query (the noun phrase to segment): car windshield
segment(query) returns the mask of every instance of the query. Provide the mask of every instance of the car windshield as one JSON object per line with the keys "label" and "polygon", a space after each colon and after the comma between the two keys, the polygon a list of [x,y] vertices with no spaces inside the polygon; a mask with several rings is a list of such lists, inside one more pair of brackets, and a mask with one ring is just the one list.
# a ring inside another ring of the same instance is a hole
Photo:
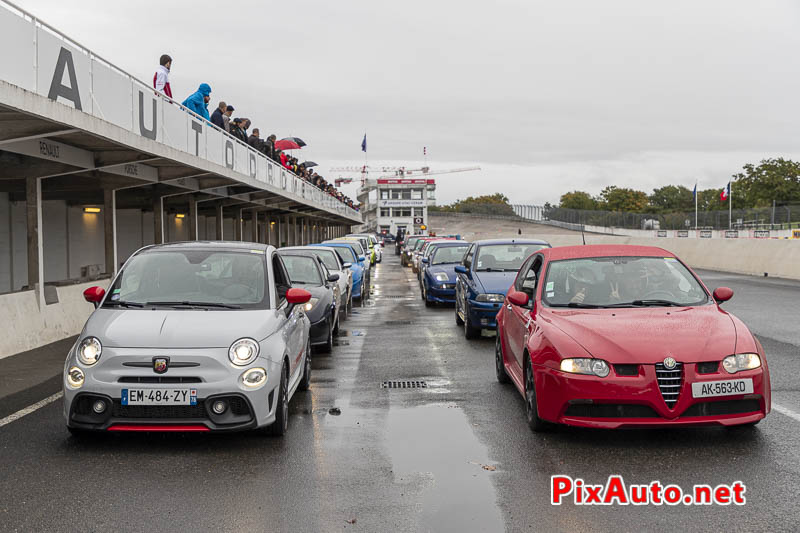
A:
{"label": "car windshield", "polygon": [[347,241],[347,243],[351,245],[359,256],[365,256],[366,254],[363,247],[362,246],[359,241]]}
{"label": "car windshield", "polygon": [[329,270],[339,270],[340,268],[334,252],[327,250],[308,250],[308,251],[321,259],[325,265]]}
{"label": "car windshield", "polygon": [[437,247],[432,254],[431,260],[431,264],[436,265],[450,263],[460,263],[469,245],[465,244],[466,245],[452,246],[447,246]]}
{"label": "car windshield", "polygon": [[343,263],[357,263],[356,258],[351,248],[344,246],[335,246],[334,248],[336,253],[339,257]]}
{"label": "car windshield", "polygon": [[517,271],[527,257],[546,246],[543,244],[507,243],[509,244],[499,244],[483,245],[478,248],[475,266],[475,271]]}
{"label": "car windshield", "polygon": [[319,273],[315,258],[304,255],[296,255],[295,254],[280,254],[292,284],[318,285],[322,285],[322,279]]}
{"label": "car windshield", "polygon": [[414,246],[418,239],[417,237],[409,237],[406,242],[406,246],[412,249],[413,249]]}
{"label": "car windshield", "polygon": [[263,253],[189,249],[156,249],[135,255],[126,265],[115,280],[103,307],[138,306],[172,305],[182,309],[197,307],[214,308],[268,308],[267,280]]}
{"label": "car windshield", "polygon": [[696,279],[680,261],[673,257],[593,257],[550,262],[545,281],[543,299],[547,305],[569,307],[628,307],[651,306],[691,306],[705,304],[709,296]]}
{"label": "car windshield", "polygon": [[425,240],[419,239],[421,240],[417,240],[414,246],[414,250],[417,251],[421,249],[422,247],[427,241]]}

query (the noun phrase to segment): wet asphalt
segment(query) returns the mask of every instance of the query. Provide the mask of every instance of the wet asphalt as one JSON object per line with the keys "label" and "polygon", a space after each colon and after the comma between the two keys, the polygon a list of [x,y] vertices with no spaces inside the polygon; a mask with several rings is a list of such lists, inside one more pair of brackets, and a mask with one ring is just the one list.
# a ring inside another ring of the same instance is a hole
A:
{"label": "wet asphalt", "polygon": [[[314,354],[311,391],[297,393],[292,400],[289,433],[281,440],[249,434],[215,435],[110,435],[87,441],[72,439],[63,426],[60,400],[0,428],[0,531],[274,531],[297,532],[358,531],[799,531],[800,475],[800,421],[775,411],[752,430],[732,431],[722,429],[597,431],[562,428],[546,434],[532,434],[525,424],[523,399],[511,385],[501,385],[494,378],[492,336],[468,342],[454,322],[452,307],[426,308],[419,296],[415,276],[388,251],[374,278],[372,299],[344,322],[333,355]],[[737,293],[725,307],[745,320],[762,341],[770,362],[775,403],[800,414],[798,302],[800,283],[700,271],[710,287],[729,285]],[[622,474],[627,483],[719,484],[740,480],[746,484],[746,506],[597,506],[549,505],[549,480],[554,473],[580,477],[587,483],[602,483],[612,474]],[[56,391],[58,380],[47,381],[27,391],[31,404]],[[389,380],[426,381],[426,388],[393,389],[381,386]]]}

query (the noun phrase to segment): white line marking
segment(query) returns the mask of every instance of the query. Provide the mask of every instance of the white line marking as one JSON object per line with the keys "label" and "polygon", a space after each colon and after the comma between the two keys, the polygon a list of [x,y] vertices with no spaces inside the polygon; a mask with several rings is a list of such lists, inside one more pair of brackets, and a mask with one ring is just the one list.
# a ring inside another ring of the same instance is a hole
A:
{"label": "white line marking", "polygon": [[63,396],[63,392],[59,392],[44,399],[18,411],[0,420],[0,428],[31,413],[59,399]]}
{"label": "white line marking", "polygon": [[772,409],[799,422],[800,422],[800,414],[792,410],[778,404],[772,403]]}

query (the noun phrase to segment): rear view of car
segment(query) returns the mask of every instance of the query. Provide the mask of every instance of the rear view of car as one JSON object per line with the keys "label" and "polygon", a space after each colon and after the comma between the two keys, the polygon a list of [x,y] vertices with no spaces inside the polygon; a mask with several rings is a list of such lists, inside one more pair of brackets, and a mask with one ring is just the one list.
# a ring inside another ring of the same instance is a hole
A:
{"label": "rear view of car", "polygon": [[66,359],[64,379],[64,415],[68,427],[74,434],[92,430],[129,431],[228,431],[260,428],[277,435],[285,433],[288,422],[288,402],[296,390],[307,388],[310,382],[309,323],[302,306],[312,297],[307,291],[291,287],[281,261],[273,247],[248,243],[185,243],[148,247],[132,255],[106,292],[98,286],[87,290],[84,297],[97,306]]}

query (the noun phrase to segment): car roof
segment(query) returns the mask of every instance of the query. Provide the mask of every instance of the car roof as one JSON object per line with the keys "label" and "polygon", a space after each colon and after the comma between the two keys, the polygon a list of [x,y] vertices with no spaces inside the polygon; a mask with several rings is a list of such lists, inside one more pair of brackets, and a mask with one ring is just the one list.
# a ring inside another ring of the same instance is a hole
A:
{"label": "car roof", "polygon": [[170,249],[187,250],[198,250],[221,249],[233,251],[248,251],[253,250],[266,251],[273,246],[265,244],[251,242],[229,241],[184,241],[146,246],[141,250],[153,251]]}
{"label": "car roof", "polygon": [[448,240],[441,240],[433,241],[428,244],[445,245],[460,246],[472,244],[470,242],[463,240],[458,240],[450,239]]}
{"label": "car roof", "polygon": [[505,239],[489,239],[474,241],[474,245],[475,244],[479,246],[483,245],[500,244],[540,244],[545,245],[549,247],[550,245],[547,241],[534,239],[510,238]]}
{"label": "car roof", "polygon": [[651,246],[628,245],[620,244],[598,244],[596,245],[581,245],[558,247],[543,250],[549,260],[554,260],[614,256],[634,256],[657,257],[677,257],[672,253],[662,248]]}

